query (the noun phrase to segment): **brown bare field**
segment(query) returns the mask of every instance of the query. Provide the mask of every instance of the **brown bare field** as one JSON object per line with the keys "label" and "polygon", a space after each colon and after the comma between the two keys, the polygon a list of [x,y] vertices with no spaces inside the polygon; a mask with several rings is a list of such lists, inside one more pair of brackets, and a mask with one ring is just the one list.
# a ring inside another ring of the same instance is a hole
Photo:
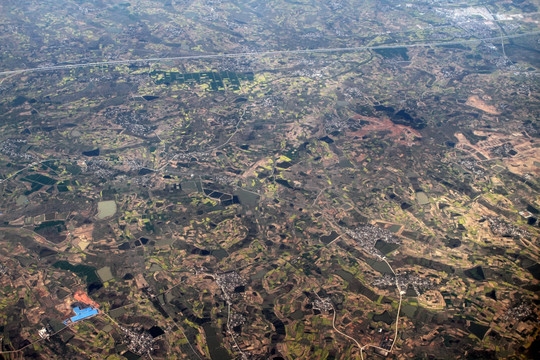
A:
{"label": "brown bare field", "polygon": [[421,134],[416,130],[404,125],[394,124],[389,118],[385,117],[376,118],[374,117],[367,117],[359,115],[355,115],[353,118],[361,120],[368,121],[368,125],[362,127],[362,129],[352,133],[353,136],[362,137],[372,132],[383,131],[389,131],[389,137],[396,139],[398,143],[410,145],[414,138],[422,138]]}
{"label": "brown bare field", "polygon": [[476,95],[473,95],[468,98],[466,103],[467,105],[483,111],[490,114],[495,115],[499,115],[500,113],[496,108],[495,106],[487,104],[484,100],[480,99],[480,97]]}
{"label": "brown bare field", "polygon": [[100,305],[94,301],[84,292],[80,290],[79,290],[75,292],[74,296],[73,296],[75,300],[82,302],[91,306],[95,308],[99,308]]}

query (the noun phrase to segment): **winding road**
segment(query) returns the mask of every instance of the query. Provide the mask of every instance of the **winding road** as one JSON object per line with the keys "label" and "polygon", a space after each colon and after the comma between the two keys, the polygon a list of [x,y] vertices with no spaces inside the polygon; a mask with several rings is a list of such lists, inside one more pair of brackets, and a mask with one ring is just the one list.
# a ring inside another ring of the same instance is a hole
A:
{"label": "winding road", "polygon": [[370,347],[375,348],[381,350],[385,352],[391,353],[395,344],[397,340],[398,334],[398,329],[400,313],[402,302],[404,292],[400,288],[397,276],[390,264],[384,256],[379,258],[386,263],[394,275],[395,279],[395,284],[399,295],[399,299],[397,313],[395,323],[395,331],[393,341],[391,345],[390,349],[385,349],[373,344],[367,344],[362,346],[357,340],[341,331],[335,326],[336,316],[336,308],[332,305],[333,309],[333,313],[332,326],[334,330],[341,335],[354,342],[358,347],[360,351],[361,360],[364,360],[364,356],[363,353],[365,349]]}

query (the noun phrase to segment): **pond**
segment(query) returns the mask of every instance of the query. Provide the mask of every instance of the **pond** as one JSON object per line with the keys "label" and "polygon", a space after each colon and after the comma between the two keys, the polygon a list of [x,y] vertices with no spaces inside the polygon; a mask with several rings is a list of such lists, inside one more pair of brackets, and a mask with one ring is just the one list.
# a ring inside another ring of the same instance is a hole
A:
{"label": "pond", "polygon": [[469,328],[469,331],[480,339],[483,339],[486,333],[489,329],[489,326],[482,325],[474,322],[471,322],[471,324]]}
{"label": "pond", "polygon": [[321,141],[323,141],[329,144],[335,143],[333,142],[335,141],[331,138],[327,136],[325,136],[318,139]]}
{"label": "pond", "polygon": [[303,319],[305,314],[304,313],[301,309],[299,309],[292,313],[291,313],[290,317],[295,320],[299,320]]}
{"label": "pond", "polygon": [[164,330],[160,327],[158,326],[153,326],[153,327],[148,330],[148,331],[153,338],[155,338],[164,334],[165,334]]}
{"label": "pond", "polygon": [[342,269],[335,271],[335,274],[340,277],[348,283],[347,289],[365,296],[366,297],[371,300],[374,301],[378,300],[379,296],[370,289],[362,284],[358,279],[354,277],[354,275]]}
{"label": "pond", "polygon": [[391,316],[386,310],[381,314],[376,314],[373,316],[373,320],[374,322],[378,322],[380,321],[385,323],[388,325],[390,325],[393,321],[393,316]]}
{"label": "pond", "polygon": [[424,120],[419,118],[415,118],[413,117],[408,113],[403,110],[400,110],[389,119],[395,124],[403,125],[412,127],[414,129],[418,130],[423,129],[426,125]]}
{"label": "pond", "polygon": [[409,304],[404,304],[401,309],[401,313],[408,317],[410,319],[412,319],[414,316],[418,308],[419,307]]}
{"label": "pond", "polygon": [[290,189],[294,189],[293,185],[292,187],[288,180],[284,179],[275,179],[275,182],[281,185]]}
{"label": "pond", "polygon": [[480,281],[485,280],[485,276],[483,270],[481,266],[477,266],[477,267],[472,268],[464,271],[464,273],[467,277]]}
{"label": "pond", "polygon": [[258,204],[259,199],[259,195],[255,193],[238,188],[234,193],[238,198],[240,203],[241,204],[252,207],[256,207]]}
{"label": "pond", "polygon": [[103,286],[98,276],[97,277],[96,269],[93,267],[81,264],[73,265],[67,261],[59,261],[55,263],[54,262],[53,267],[61,269],[70,271],[74,273],[79,277],[85,280],[87,284],[87,289],[89,294],[96,290],[100,289]]}
{"label": "pond", "polygon": [[276,332],[271,336],[271,342],[274,344],[282,341],[285,337],[286,333],[285,324],[277,317],[275,313],[271,307],[263,307],[263,310],[262,310],[266,320],[272,324]]}
{"label": "pond", "polygon": [[[401,245],[393,243],[388,243],[382,240],[377,240],[376,245],[375,243],[375,248],[381,252],[385,255],[386,255],[398,248]],[[377,265],[380,270],[386,273],[389,269],[389,267],[387,271],[387,266],[385,262],[384,264],[385,266],[381,265]]]}
{"label": "pond", "polygon": [[526,268],[532,275],[535,279],[539,280],[540,278],[540,264],[537,263],[533,265]]}
{"label": "pond", "polygon": [[393,48],[388,48],[374,49],[375,52],[380,55],[384,58],[391,59],[400,59],[404,61],[409,61],[408,49],[405,47],[397,47]]}
{"label": "pond", "polygon": [[328,235],[325,235],[321,236],[320,240],[325,244],[328,244],[334,240],[339,236],[337,232],[333,231]]}
{"label": "pond", "polygon": [[116,213],[117,209],[117,208],[116,204],[114,200],[111,200],[107,201],[102,201],[98,203],[98,212],[97,217],[100,219],[104,219],[108,217],[112,216]]}
{"label": "pond", "polygon": [[227,251],[223,249],[217,249],[211,251],[211,255],[215,256],[218,260],[219,261],[227,257],[228,255]]}
{"label": "pond", "polygon": [[64,221],[60,220],[53,220],[51,221],[43,221],[40,225],[35,227],[34,230],[35,232],[44,237],[49,241],[56,243],[60,243],[66,239],[65,231],[67,230]]}
{"label": "pond", "polygon": [[[379,261],[375,259],[369,258],[368,258],[364,260],[368,265],[378,272],[382,274],[393,274],[392,271],[386,262],[383,261]],[[389,246],[396,245],[398,244],[388,244]],[[385,250],[387,250],[386,248],[385,246]]]}
{"label": "pond", "polygon": [[111,280],[114,278],[112,274],[111,270],[109,266],[106,266],[96,271],[98,275],[99,276],[103,283]]}
{"label": "pond", "polygon": [[203,256],[212,256],[216,257],[218,261],[220,261],[228,256],[228,252],[224,249],[220,248],[221,249],[212,249],[208,250],[204,249],[201,249],[197,247],[193,247],[192,251],[191,249],[191,254]]}
{"label": "pond", "polygon": [[429,203],[429,200],[427,196],[424,192],[419,192],[417,193],[416,194],[416,198],[419,205],[425,205]]}
{"label": "pond", "polygon": [[211,324],[208,322],[202,325],[202,326],[205,333],[206,341],[209,350],[210,356],[212,360],[227,360],[232,359],[227,351],[227,350],[222,347],[220,339],[219,339],[215,329]]}
{"label": "pond", "polygon": [[83,150],[82,155],[86,156],[91,157],[99,156],[100,153],[100,149],[99,148],[92,150],[88,151],[84,151]]}

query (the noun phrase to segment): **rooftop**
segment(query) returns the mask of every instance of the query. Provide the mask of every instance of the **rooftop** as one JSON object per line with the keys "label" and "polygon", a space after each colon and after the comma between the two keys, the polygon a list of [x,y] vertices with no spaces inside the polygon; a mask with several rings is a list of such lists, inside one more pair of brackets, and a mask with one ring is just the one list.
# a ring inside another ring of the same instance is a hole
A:
{"label": "rooftop", "polygon": [[74,311],[76,315],[64,321],[65,326],[66,324],[76,322],[95,315],[99,313],[99,310],[94,308],[90,307],[83,309],[78,308],[80,307],[74,307],[73,310]]}

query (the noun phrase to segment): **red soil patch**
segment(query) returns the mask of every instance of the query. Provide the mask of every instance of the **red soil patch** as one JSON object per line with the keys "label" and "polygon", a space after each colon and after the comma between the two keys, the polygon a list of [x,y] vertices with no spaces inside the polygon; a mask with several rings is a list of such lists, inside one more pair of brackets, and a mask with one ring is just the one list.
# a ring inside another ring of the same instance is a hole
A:
{"label": "red soil patch", "polygon": [[91,306],[91,307],[95,308],[99,308],[99,304],[95,302],[84,292],[80,290],[78,290],[74,295],[74,299],[81,302]]}
{"label": "red soil patch", "polygon": [[361,137],[366,135],[369,133],[379,131],[385,131],[389,132],[388,136],[397,139],[396,142],[406,145],[411,145],[415,138],[420,138],[422,137],[418,131],[406,126],[393,123],[389,118],[384,117],[380,118],[368,117],[356,115],[352,118],[369,122],[369,124],[365,125],[359,130],[351,133],[351,135]]}

